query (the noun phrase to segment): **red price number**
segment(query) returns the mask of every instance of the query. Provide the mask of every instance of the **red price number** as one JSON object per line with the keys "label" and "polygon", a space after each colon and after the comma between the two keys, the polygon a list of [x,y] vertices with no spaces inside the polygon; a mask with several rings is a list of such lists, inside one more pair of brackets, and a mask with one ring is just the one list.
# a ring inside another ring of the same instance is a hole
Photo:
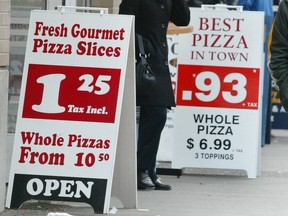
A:
{"label": "red price number", "polygon": [[258,109],[259,81],[259,69],[243,68],[220,67],[212,66],[211,67],[203,66],[179,65],[178,72],[177,101],[177,105],[188,106],[214,107],[229,108],[254,109]]}
{"label": "red price number", "polygon": [[94,166],[97,161],[99,162],[108,161],[110,159],[110,155],[108,154],[100,153],[97,157],[95,154],[91,153],[85,154],[82,152],[77,154],[76,153],[77,158],[77,162],[73,165],[80,167],[85,166],[90,167]]}

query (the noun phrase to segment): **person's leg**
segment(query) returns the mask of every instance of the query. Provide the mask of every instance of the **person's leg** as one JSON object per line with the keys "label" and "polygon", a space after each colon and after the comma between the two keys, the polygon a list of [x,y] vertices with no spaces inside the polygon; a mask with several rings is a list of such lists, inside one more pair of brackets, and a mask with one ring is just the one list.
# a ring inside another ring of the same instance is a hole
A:
{"label": "person's leg", "polygon": [[148,171],[148,174],[151,179],[153,183],[156,182],[157,178],[158,179],[156,172],[156,158],[153,163],[152,164],[152,165]]}
{"label": "person's leg", "polygon": [[171,185],[162,183],[158,177],[156,171],[156,157],[154,162],[155,163],[153,163],[151,168],[148,170],[148,174],[155,186],[155,189],[158,190],[170,190],[172,189]]}
{"label": "person's leg", "polygon": [[[155,162],[160,140],[161,134],[166,122],[167,112],[167,108],[165,107],[146,106],[142,106],[140,110],[139,128],[138,139],[137,162],[137,168],[139,176],[138,177],[138,183],[142,184],[144,188],[146,183],[150,185],[149,181],[145,181],[147,176],[143,173],[150,170]],[[142,175],[142,180],[141,178]]]}
{"label": "person's leg", "polygon": [[139,170],[149,170],[152,166],[156,157],[159,145],[161,134],[166,122],[167,112],[167,107],[142,106],[140,112],[139,128],[138,141],[138,145],[137,158],[138,166],[137,164]]}

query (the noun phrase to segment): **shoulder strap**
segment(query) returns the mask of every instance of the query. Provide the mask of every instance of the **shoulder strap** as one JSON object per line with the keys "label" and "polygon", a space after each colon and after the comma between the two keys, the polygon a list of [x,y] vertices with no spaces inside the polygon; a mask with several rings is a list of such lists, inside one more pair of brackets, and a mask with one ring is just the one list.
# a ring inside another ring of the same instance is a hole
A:
{"label": "shoulder strap", "polygon": [[137,34],[137,37],[140,54],[140,57],[142,57],[142,55],[146,58],[147,57],[145,51],[143,43],[143,39],[141,35],[139,34]]}
{"label": "shoulder strap", "polygon": [[142,65],[143,64],[147,65],[148,64],[147,61],[147,54],[145,52],[143,43],[143,39],[142,35],[138,34],[137,33],[137,37],[139,49],[139,55],[141,58]]}

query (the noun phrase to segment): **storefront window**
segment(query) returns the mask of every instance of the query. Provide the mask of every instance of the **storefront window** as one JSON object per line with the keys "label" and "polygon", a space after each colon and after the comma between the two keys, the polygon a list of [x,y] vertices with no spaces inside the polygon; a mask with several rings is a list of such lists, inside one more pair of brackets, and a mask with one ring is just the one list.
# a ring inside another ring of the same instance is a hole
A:
{"label": "storefront window", "polygon": [[45,0],[11,0],[11,9],[10,46],[10,65],[9,72],[10,70],[9,83],[9,90],[8,113],[8,133],[14,133],[15,129],[17,114],[20,91],[22,76],[25,54],[26,43],[27,39],[29,23],[30,11],[34,9],[43,9],[45,6]]}
{"label": "storefront window", "polygon": [[[46,9],[47,0],[11,0],[11,22],[10,49],[9,84],[8,119],[8,133],[14,133],[15,131],[17,115],[20,93],[24,62],[25,56],[26,45],[28,33],[30,12],[35,9],[42,10]],[[79,6],[90,6],[90,0],[59,0],[55,2],[61,5],[68,3],[71,5],[71,2]]]}

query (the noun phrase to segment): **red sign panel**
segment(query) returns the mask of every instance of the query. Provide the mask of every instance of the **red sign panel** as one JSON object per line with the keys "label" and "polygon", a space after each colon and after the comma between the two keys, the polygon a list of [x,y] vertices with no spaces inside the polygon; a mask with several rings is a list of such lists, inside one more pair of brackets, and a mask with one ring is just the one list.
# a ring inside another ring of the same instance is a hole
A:
{"label": "red sign panel", "polygon": [[260,68],[249,68],[227,67],[212,66],[192,65],[179,65],[178,70],[177,99],[177,105],[186,106],[209,107],[228,108],[249,109],[253,109],[257,110],[259,106],[258,102],[259,92]]}
{"label": "red sign panel", "polygon": [[56,120],[69,120],[78,121],[101,122],[113,123],[115,119],[115,115],[119,88],[120,75],[121,69],[94,68],[63,66],[40,65],[36,64],[29,64],[27,82],[25,93],[23,112],[23,118],[51,119]]}

